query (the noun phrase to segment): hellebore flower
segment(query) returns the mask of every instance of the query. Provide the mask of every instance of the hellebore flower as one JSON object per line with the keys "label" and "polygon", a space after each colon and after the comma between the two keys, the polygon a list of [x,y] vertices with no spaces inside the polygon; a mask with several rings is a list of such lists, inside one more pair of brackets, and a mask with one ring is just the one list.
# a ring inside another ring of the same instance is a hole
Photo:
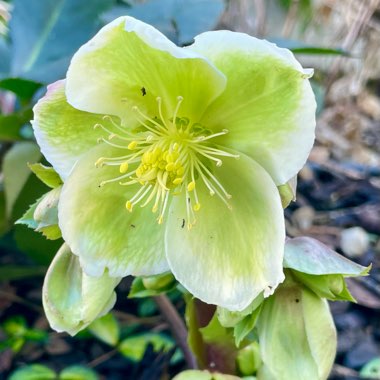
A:
{"label": "hellebore flower", "polygon": [[171,271],[179,282],[195,296],[206,302],[216,304],[232,310],[243,310],[261,291],[268,295],[284,279],[282,267],[285,236],[283,211],[277,186],[284,184],[296,175],[305,162],[313,143],[315,122],[315,100],[308,80],[312,71],[303,69],[290,52],[244,34],[225,31],[207,32],[196,37],[194,44],[186,48],[177,47],[153,27],[129,17],[121,17],[106,26],[74,55],[65,80],[50,86],[46,95],[35,107],[34,131],[42,151],[64,181],[59,203],[59,223],[63,238],[77,257],[88,276],[102,276],[106,269],[109,276],[150,275]]}

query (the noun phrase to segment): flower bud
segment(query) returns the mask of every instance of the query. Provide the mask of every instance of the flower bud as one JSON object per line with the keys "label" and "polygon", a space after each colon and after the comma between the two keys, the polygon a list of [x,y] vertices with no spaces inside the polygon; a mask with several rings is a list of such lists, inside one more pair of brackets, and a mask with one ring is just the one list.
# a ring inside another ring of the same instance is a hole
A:
{"label": "flower bud", "polygon": [[43,290],[43,305],[48,320],[52,328],[59,332],[65,331],[72,335],[87,327],[92,322],[96,319],[106,314],[113,306],[116,300],[116,296],[114,289],[120,281],[120,278],[112,278],[105,272],[102,276],[97,278],[86,275],[81,268],[78,257],[72,254],[68,246],[64,244],[57,253],[49,268],[44,281]]}

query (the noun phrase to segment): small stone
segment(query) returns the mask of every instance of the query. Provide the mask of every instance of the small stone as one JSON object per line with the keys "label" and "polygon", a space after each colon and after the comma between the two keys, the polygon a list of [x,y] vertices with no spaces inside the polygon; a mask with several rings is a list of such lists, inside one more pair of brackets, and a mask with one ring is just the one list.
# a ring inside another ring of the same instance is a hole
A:
{"label": "small stone", "polygon": [[341,240],[340,244],[342,250],[345,255],[351,258],[359,257],[363,255],[367,251],[369,247],[369,239],[368,235],[364,229],[360,227],[353,227],[343,230],[341,233]]}
{"label": "small stone", "polygon": [[303,206],[294,211],[294,212],[292,216],[293,221],[300,230],[307,230],[312,226],[315,214],[315,212],[313,208],[309,206]]}

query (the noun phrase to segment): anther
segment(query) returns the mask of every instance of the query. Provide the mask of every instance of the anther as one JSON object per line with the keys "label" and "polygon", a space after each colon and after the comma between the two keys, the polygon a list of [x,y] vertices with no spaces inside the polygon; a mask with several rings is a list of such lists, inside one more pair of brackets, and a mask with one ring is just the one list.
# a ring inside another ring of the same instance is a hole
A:
{"label": "anther", "polygon": [[187,190],[190,192],[194,190],[195,188],[195,183],[196,182],[192,181],[187,185]]}
{"label": "anther", "polygon": [[196,211],[199,211],[201,207],[201,204],[200,203],[196,203],[193,208],[195,212]]}
{"label": "anther", "polygon": [[135,141],[131,141],[128,145],[128,149],[130,150],[132,150],[136,149],[137,145],[137,141],[133,140]]}
{"label": "anther", "polygon": [[130,212],[132,212],[133,206],[132,202],[131,201],[127,201],[126,204],[126,209]]}
{"label": "anther", "polygon": [[119,169],[120,171],[120,173],[125,174],[128,170],[129,164],[126,162],[125,162],[121,164]]}
{"label": "anther", "polygon": [[180,177],[176,178],[173,180],[173,184],[175,185],[179,185],[183,182],[183,178],[178,178]]}

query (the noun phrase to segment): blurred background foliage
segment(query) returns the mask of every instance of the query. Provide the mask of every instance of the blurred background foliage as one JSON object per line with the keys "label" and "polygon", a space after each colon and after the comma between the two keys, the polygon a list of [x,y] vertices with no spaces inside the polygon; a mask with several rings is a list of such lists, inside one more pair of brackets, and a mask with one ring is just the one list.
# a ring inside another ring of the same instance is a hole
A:
{"label": "blurred background foliage", "polygon": [[[380,378],[379,345],[379,323],[371,322],[379,317],[380,303],[378,264],[380,221],[379,195],[380,139],[380,16],[379,1],[371,0],[130,0],[0,0],[0,158],[1,162],[0,197],[0,379],[22,380],[27,379],[168,379],[184,367],[183,358],[154,302],[148,298],[127,299],[132,279],[126,279],[119,287],[119,299],[115,312],[104,317],[73,339],[50,331],[43,315],[40,295],[44,272],[63,241],[50,240],[22,225],[14,225],[28,207],[49,190],[29,169],[28,163],[45,162],[35,142],[30,122],[33,117],[32,108],[45,91],[48,84],[64,77],[73,53],[106,23],[122,15],[130,15],[152,24],[178,45],[191,44],[193,37],[204,31],[216,29],[230,29],[266,38],[293,51],[306,67],[316,67],[313,85],[318,104],[317,144],[312,153],[310,162],[300,174],[300,193],[297,201],[286,212],[289,236],[307,235],[316,237],[364,265],[373,262],[375,275],[369,284],[353,284],[354,294],[364,309],[337,308],[334,312],[338,328],[344,330],[344,324],[355,324],[370,333],[345,339],[346,348],[340,347],[333,376],[337,378]],[[176,290],[171,290],[169,296],[182,313],[185,305]],[[366,342],[360,359],[352,351],[354,346]]]}

